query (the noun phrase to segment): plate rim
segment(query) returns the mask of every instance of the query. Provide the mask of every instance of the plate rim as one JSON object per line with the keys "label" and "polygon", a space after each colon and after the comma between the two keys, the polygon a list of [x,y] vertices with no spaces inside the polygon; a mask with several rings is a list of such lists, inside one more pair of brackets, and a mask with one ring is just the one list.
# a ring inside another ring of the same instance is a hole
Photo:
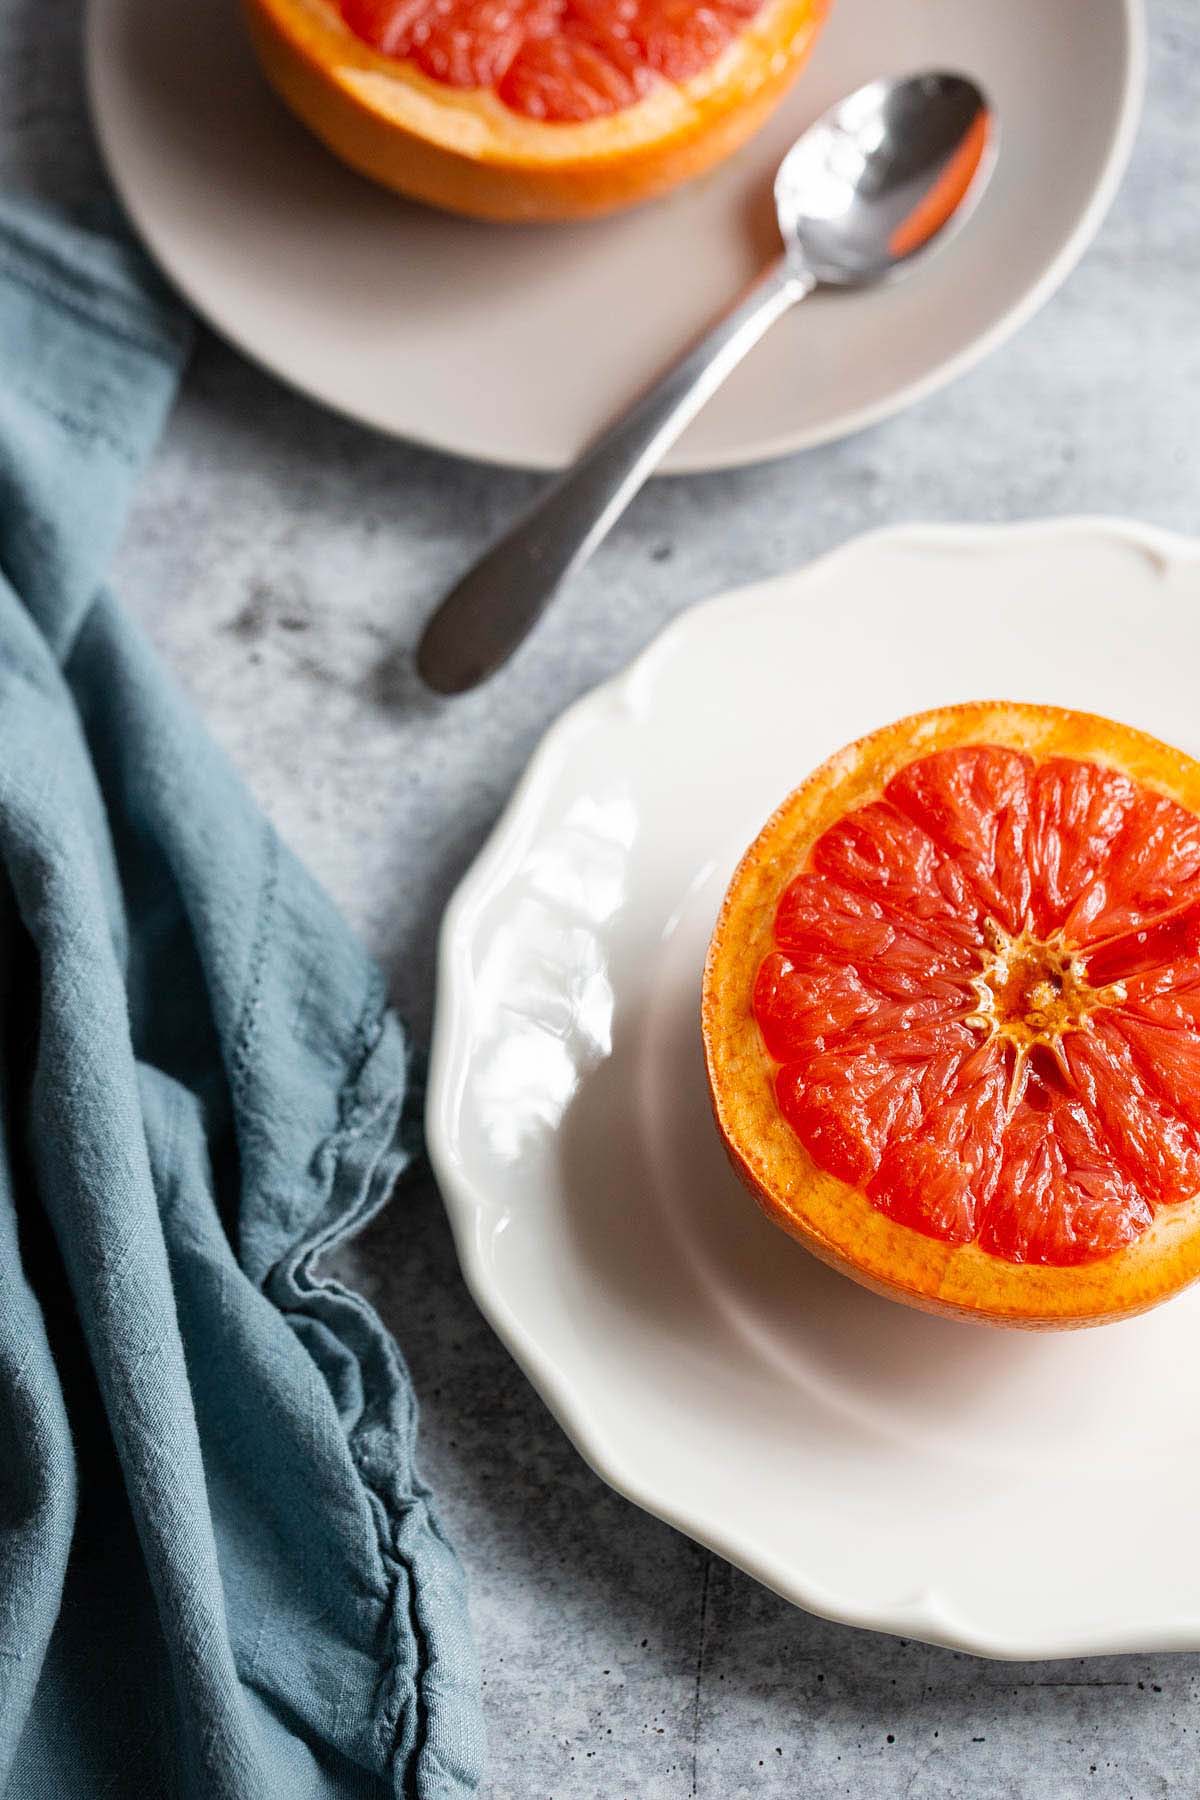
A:
{"label": "plate rim", "polygon": [[[939,391],[1007,342],[1040,309],[1071,274],[1094,237],[1123,179],[1136,139],[1146,85],[1148,31],[1145,0],[1117,0],[1125,31],[1123,80],[1107,144],[1088,195],[1054,256],[1020,299],[994,324],[947,360],[878,401],[834,415],[822,425],[786,432],[720,455],[688,450],[685,442],[669,450],[656,474],[671,477],[729,471],[769,463],[799,452],[841,440],[880,423]],[[491,450],[486,456],[460,438],[431,429],[400,432],[369,406],[350,407],[325,388],[318,371],[303,382],[248,341],[229,310],[199,298],[169,247],[161,244],[133,186],[125,180],[113,139],[113,124],[101,96],[101,14],[118,0],[88,0],[84,25],[84,77],[89,115],[108,175],[143,244],[190,306],[243,357],[294,391],[339,416],[391,439],[485,466],[549,474],[564,469],[568,461],[545,457],[522,459]]]}
{"label": "plate rim", "polygon": [[721,1556],[796,1606],[834,1622],[905,1637],[997,1660],[1019,1661],[1200,1649],[1200,1614],[1100,1624],[1085,1630],[1007,1636],[971,1617],[935,1588],[922,1589],[901,1600],[867,1603],[842,1599],[801,1563],[803,1545],[789,1563],[757,1547],[738,1521],[724,1526],[656,1489],[591,1419],[587,1402],[513,1310],[491,1277],[480,1245],[479,1227],[492,1209],[486,1195],[464,1168],[455,1148],[451,1111],[469,1028],[471,922],[474,909],[496,890],[535,818],[540,795],[556,780],[566,750],[608,717],[636,711],[636,689],[677,650],[704,617],[771,604],[783,587],[823,580],[832,567],[877,548],[987,554],[1009,545],[1099,537],[1145,553],[1166,570],[1200,563],[1200,538],[1110,515],[1073,514],[1057,518],[982,524],[919,523],[885,526],[850,538],[794,569],[687,606],[624,668],[573,702],[544,733],[488,837],[457,884],[443,914],[437,938],[435,999],[425,1109],[426,1149],[448,1218],[465,1283],[481,1312],[583,1459],[617,1493]]}

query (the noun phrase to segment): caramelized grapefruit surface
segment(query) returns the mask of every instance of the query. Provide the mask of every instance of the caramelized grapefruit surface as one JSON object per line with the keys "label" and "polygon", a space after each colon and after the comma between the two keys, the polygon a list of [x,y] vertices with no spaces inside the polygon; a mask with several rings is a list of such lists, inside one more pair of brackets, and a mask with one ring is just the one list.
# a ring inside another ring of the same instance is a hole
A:
{"label": "caramelized grapefruit surface", "polygon": [[1200,1274],[1200,764],[1145,735],[1090,715],[1000,703],[950,708],[904,720],[839,753],[784,803],[738,868],[715,933],[704,980],[704,1036],[717,1120],[735,1164],[776,1220],[859,1279],[916,1303],[1010,1323],[1085,1323],[1149,1306]]}
{"label": "caramelized grapefruit surface", "polygon": [[806,61],[830,0],[559,0],[243,0],[252,41],[270,83],[299,117],[349,166],[400,192],[450,210],[493,220],[548,220],[588,216],[635,204],[697,175],[736,149],[766,118]]}
{"label": "caramelized grapefruit surface", "polygon": [[615,113],[635,105],[660,80],[679,84],[708,67],[759,9],[762,0],[519,0],[340,0],[341,13],[352,31],[389,59],[410,59],[430,78],[459,88],[492,89],[506,106],[533,119],[555,122],[578,121]]}

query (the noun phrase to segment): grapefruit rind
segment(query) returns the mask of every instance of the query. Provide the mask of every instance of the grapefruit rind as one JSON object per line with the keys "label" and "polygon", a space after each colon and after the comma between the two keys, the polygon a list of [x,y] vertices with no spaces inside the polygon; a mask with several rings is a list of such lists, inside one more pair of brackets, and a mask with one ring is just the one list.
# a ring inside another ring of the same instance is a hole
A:
{"label": "grapefruit rind", "polygon": [[512,111],[489,89],[462,89],[434,80],[410,62],[388,58],[354,35],[330,0],[243,0],[251,39],[268,80],[292,110],[345,163],[387,187],[451,211],[501,221],[565,219],[603,213],[652,197],[702,172],[729,154],[755,131],[800,70],[827,10],[830,0],[768,0],[714,61],[681,84],[659,81],[643,99],[621,111],[581,122],[543,123]]}
{"label": "grapefruit rind", "polygon": [[927,1311],[1020,1328],[1062,1328],[1106,1323],[1146,1310],[1200,1278],[1200,1196],[1162,1209],[1137,1242],[1102,1260],[1071,1267],[1016,1264],[1000,1260],[973,1244],[954,1247],[889,1219],[859,1190],[818,1167],[780,1113],[774,1090],[775,1065],[765,1051],[750,1001],[757,971],[774,946],[774,919],[779,896],[824,831],[851,810],[877,800],[892,777],[920,756],[939,750],[987,742],[1038,756],[1067,756],[1109,766],[1200,814],[1200,763],[1143,732],[1094,715],[1045,706],[991,702],[945,707],[896,722],[837,752],[784,801],[747,852],[733,877],[711,941],[703,981],[702,1026],[707,1072],[716,1123],[734,1168],[771,1219],[827,1262],[868,1288]]}

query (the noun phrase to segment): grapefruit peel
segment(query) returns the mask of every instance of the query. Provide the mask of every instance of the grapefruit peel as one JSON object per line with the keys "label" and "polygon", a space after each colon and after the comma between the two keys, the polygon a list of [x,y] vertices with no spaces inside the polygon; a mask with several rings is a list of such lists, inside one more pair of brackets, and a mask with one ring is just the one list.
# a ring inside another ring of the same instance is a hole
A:
{"label": "grapefruit peel", "polygon": [[332,0],[243,0],[251,39],[268,80],[293,111],[340,158],[361,173],[401,193],[454,212],[492,220],[539,221],[598,215],[645,200],[701,173],[729,154],[757,129],[794,79],[810,52],[830,0],[764,0],[714,59],[683,80],[656,79],[632,105],[595,117],[563,122],[532,118],[506,105],[492,87],[460,87],[432,77],[411,60],[385,56],[350,29]]}
{"label": "grapefruit peel", "polygon": [[[716,1123],[734,1168],[771,1219],[827,1262],[869,1288],[926,1311],[1029,1329],[1092,1325],[1131,1316],[1160,1302],[1200,1277],[1200,1200],[1194,1191],[1139,1210],[1119,1169],[1113,1179],[1127,1200],[1114,1214],[1127,1240],[1111,1251],[1083,1243],[1047,1260],[1027,1192],[1015,1176],[989,1249],[986,1223],[965,1241],[953,1241],[959,1221],[924,1216],[919,1228],[894,1216],[863,1185],[820,1165],[833,1160],[817,1134],[818,1162],[788,1119],[783,1064],[765,1043],[772,1024],[771,995],[761,988],[781,954],[776,932],[781,902],[796,879],[812,873],[811,857],[827,833],[881,800],[885,787],[928,757],[985,747],[1016,753],[1035,768],[1059,758],[1110,771],[1191,815],[1197,868],[1180,862],[1179,898],[1142,919],[1135,911],[1106,933],[1103,901],[1088,901],[1093,916],[1050,931],[1032,929],[1029,916],[998,919],[977,903],[973,945],[945,977],[965,989],[953,1028],[972,1037],[971,1056],[1002,1060],[983,1070],[997,1092],[989,1100],[1010,1119],[1026,1085],[1073,1084],[1071,1106],[1091,1118],[1103,1153],[1116,1166],[1121,1153],[1111,1140],[1134,1127],[1151,1140],[1185,1136],[1188,1156],[1200,1148],[1200,1090],[1194,1119],[1176,1124],[1149,1067],[1165,1026],[1135,1021],[1144,1047],[1145,1118],[1104,1109],[1100,1028],[1130,1001],[1130,987],[1170,1003],[1153,966],[1155,931],[1179,934],[1187,922],[1187,955],[1200,951],[1200,829],[1200,763],[1140,731],[1092,715],[1050,707],[998,702],[947,707],[901,720],[837,752],[785,800],[750,847],[734,875],[714,932],[704,973],[701,1032]],[[1200,1030],[1187,1005],[1175,1045],[1193,1058],[1200,1077]],[[1033,1170],[1054,1121],[1027,1128],[1022,1169]],[[1094,1155],[1096,1187],[1103,1188],[1103,1165]],[[806,1104],[801,1079],[795,1105]]]}

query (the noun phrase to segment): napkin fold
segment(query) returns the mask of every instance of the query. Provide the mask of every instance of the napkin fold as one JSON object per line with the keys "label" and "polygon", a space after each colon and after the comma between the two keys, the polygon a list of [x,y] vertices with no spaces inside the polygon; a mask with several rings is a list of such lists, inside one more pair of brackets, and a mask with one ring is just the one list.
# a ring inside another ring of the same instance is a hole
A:
{"label": "napkin fold", "polygon": [[461,1573],[414,1465],[415,1399],[401,1356],[370,1307],[320,1269],[320,1258],[385,1202],[409,1157],[406,1042],[376,971],[327,900],[266,824],[131,622],[101,586],[136,474],[161,428],[186,351],[186,324],[139,254],[127,244],[9,200],[0,204],[0,1576],[0,1792],[24,1800],[183,1795],[212,1800],[300,1800],[387,1795],[456,1800],[476,1789],[481,1743],[478,1685]]}

